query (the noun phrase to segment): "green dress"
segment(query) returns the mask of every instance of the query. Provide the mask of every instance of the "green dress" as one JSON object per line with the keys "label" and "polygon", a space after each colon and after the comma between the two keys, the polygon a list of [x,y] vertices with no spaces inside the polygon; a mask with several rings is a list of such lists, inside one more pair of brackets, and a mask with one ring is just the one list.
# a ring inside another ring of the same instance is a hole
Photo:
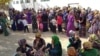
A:
{"label": "green dress", "polygon": [[89,49],[84,51],[84,52],[81,53],[82,56],[99,56],[98,50],[93,48],[94,49]]}
{"label": "green dress", "polygon": [[7,24],[6,18],[2,17],[0,17],[0,21],[2,24],[1,23],[3,31],[3,32],[5,36],[8,36],[9,34],[8,30],[7,32],[7,27],[6,22]]}

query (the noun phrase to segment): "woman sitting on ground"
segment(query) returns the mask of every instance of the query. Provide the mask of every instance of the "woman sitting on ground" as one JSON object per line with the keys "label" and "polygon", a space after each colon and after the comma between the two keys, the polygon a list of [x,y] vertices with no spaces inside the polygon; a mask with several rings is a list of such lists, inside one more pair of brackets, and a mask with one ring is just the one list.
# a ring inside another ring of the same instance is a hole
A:
{"label": "woman sitting on ground", "polygon": [[[41,39],[41,33],[36,33],[34,42],[33,43],[33,48],[34,46],[33,53],[35,49],[37,51],[33,54],[36,56],[36,55],[41,56],[45,55],[44,54],[45,45],[45,41],[42,37]],[[32,53],[32,52],[31,51],[31,53]]]}
{"label": "woman sitting on ground", "polygon": [[99,56],[98,50],[92,47],[92,43],[90,42],[84,42],[83,46],[83,50],[81,51],[81,55],[84,56]]}
{"label": "woman sitting on ground", "polygon": [[27,55],[28,56],[28,50],[26,49],[31,49],[33,48],[29,45],[27,43],[26,39],[22,39],[18,41],[19,46],[16,51],[18,56],[20,54]]}
{"label": "woman sitting on ground", "polygon": [[53,35],[55,36],[52,36],[52,43],[47,45],[47,47],[46,51],[49,51],[49,55],[52,56],[62,56],[62,47],[58,36],[57,35]]}
{"label": "woman sitting on ground", "polygon": [[74,31],[70,30],[69,34],[70,34],[69,40],[70,44],[69,43],[68,48],[70,47],[74,47],[77,51],[80,47],[81,49],[81,41],[78,35],[76,35]]}

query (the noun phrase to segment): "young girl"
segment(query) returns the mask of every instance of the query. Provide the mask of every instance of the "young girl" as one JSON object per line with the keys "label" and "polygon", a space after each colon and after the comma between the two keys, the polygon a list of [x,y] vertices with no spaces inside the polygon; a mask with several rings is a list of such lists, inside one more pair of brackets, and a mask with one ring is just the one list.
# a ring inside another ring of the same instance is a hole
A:
{"label": "young girl", "polygon": [[25,31],[29,32],[28,23],[26,19],[26,17],[28,16],[24,15],[22,21],[22,22],[24,26],[24,32],[27,32]]}
{"label": "young girl", "polygon": [[43,25],[41,21],[39,23],[39,29],[42,33],[43,29]]}
{"label": "young girl", "polygon": [[56,33],[56,30],[57,22],[55,18],[54,17],[51,21],[51,31],[54,33]]}

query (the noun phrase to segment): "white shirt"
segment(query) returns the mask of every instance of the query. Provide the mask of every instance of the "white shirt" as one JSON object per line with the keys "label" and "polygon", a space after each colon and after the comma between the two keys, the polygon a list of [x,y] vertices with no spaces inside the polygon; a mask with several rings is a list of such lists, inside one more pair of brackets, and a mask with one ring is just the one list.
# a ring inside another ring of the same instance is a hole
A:
{"label": "white shirt", "polygon": [[25,19],[23,19],[22,22],[24,25],[25,26],[29,25],[28,24],[27,20]]}
{"label": "white shirt", "polygon": [[57,22],[54,18],[53,20],[52,18],[51,23],[56,26],[57,24]]}

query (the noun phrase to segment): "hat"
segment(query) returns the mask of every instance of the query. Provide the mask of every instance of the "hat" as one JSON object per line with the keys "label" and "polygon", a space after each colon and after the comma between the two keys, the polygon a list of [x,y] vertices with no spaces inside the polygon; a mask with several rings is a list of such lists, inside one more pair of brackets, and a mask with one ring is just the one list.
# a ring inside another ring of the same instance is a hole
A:
{"label": "hat", "polygon": [[40,38],[41,37],[41,33],[39,32],[38,31],[35,35],[36,38]]}

